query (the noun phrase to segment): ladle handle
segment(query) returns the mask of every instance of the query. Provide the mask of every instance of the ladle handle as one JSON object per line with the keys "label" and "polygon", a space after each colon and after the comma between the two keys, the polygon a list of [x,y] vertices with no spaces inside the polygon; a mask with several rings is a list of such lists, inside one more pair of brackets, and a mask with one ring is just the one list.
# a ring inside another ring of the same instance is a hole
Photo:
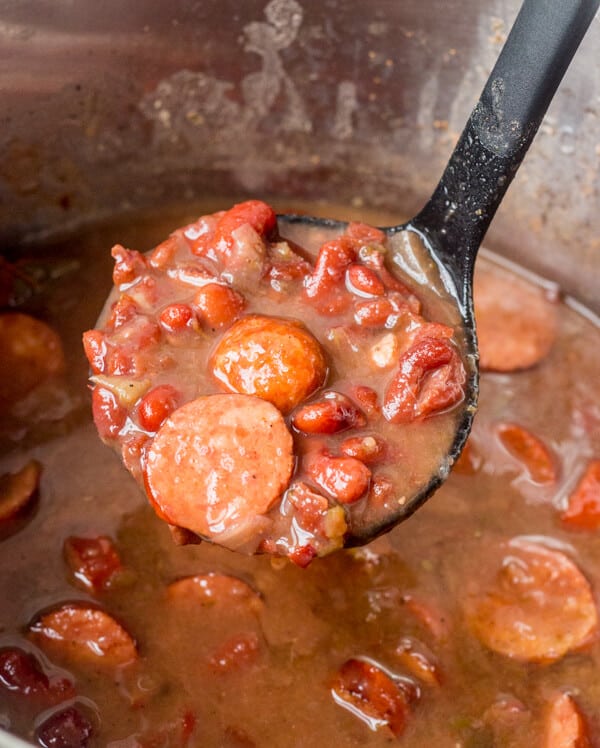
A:
{"label": "ladle handle", "polygon": [[464,294],[468,294],[476,253],[494,215],[527,150],[568,67],[600,4],[600,0],[525,0],[494,68],[460,138],[438,185],[428,203],[413,221],[413,225],[431,236],[446,265],[450,265],[456,279],[462,279]]}

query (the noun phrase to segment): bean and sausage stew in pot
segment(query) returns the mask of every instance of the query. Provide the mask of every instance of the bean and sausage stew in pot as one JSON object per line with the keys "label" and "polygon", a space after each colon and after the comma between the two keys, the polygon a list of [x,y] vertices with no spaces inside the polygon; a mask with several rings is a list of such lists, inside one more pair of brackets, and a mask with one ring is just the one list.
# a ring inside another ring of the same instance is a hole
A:
{"label": "bean and sausage stew in pot", "polygon": [[[469,365],[461,354],[461,329],[438,271],[412,239],[402,263],[389,255],[382,232],[359,222],[314,248],[276,235],[274,211],[257,200],[190,220],[182,211],[144,216],[82,231],[78,237],[5,259],[0,269],[0,474],[0,726],[40,746],[130,748],[216,746],[235,748],[404,745],[567,748],[600,745],[600,654],[597,595],[600,578],[600,333],[593,316],[542,282],[484,252],[476,270],[475,300],[482,368],[480,406],[468,444],[441,490],[409,520],[364,547],[344,548],[346,535],[380,524],[441,464],[451,442]],[[114,288],[97,324],[112,274]]]}

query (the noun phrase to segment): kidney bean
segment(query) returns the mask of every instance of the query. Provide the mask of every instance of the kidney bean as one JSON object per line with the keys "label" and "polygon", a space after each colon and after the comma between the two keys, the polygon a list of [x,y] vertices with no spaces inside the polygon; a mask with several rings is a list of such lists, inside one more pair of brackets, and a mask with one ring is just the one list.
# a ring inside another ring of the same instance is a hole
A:
{"label": "kidney bean", "polygon": [[408,306],[403,298],[395,292],[392,292],[388,295],[365,300],[356,303],[354,307],[354,319],[357,325],[368,328],[381,328],[392,329],[397,327],[402,321],[409,310]]}
{"label": "kidney bean", "polygon": [[139,314],[139,309],[135,301],[128,294],[121,294],[118,300],[112,305],[111,312],[106,324],[106,329],[110,331],[117,330],[130,322],[133,318]]}
{"label": "kidney bean", "polygon": [[171,385],[166,384],[164,385],[159,385],[148,392],[140,401],[137,408],[137,413],[139,422],[143,429],[149,432],[156,432],[162,424],[177,408],[181,402],[182,398],[182,394]]}
{"label": "kidney bean", "polygon": [[351,264],[346,272],[346,288],[356,295],[364,297],[383,296],[385,293],[385,288],[382,282],[376,273],[371,268],[358,264]]}
{"label": "kidney bean", "polygon": [[385,459],[387,452],[387,444],[382,438],[376,435],[352,436],[344,440],[340,446],[340,450],[345,456],[355,458],[368,465],[380,462]]}
{"label": "kidney bean", "polygon": [[232,324],[241,314],[246,304],[244,297],[232,288],[221,284],[211,283],[202,287],[196,294],[192,303],[202,321],[213,330]]}
{"label": "kidney bean", "polygon": [[201,217],[195,222],[177,231],[177,233],[182,235],[194,255],[206,257],[213,261],[217,261],[219,259],[214,247],[214,239],[216,227],[223,216],[225,216],[226,211],[220,211],[213,214],[206,215]]}
{"label": "kidney bean", "polygon": [[594,531],[600,529],[600,460],[592,460],[587,466],[575,489],[569,496],[567,507],[560,515],[561,522],[567,527],[571,529],[590,530]]}
{"label": "kidney bean", "polygon": [[381,411],[379,403],[379,397],[376,391],[365,385],[353,385],[350,391],[352,396],[360,405],[364,411],[369,417],[373,417],[379,415]]}
{"label": "kidney bean", "polygon": [[83,342],[84,352],[94,374],[101,374],[105,372],[106,366],[106,358],[108,351],[108,345],[105,333],[98,330],[88,330],[83,335]]}
{"label": "kidney bean", "polygon": [[112,439],[116,437],[125,424],[127,417],[127,412],[125,408],[119,404],[114,394],[109,390],[97,385],[92,391],[92,409],[93,419],[99,434],[102,439]]}
{"label": "kidney bean", "polygon": [[119,555],[111,539],[106,536],[100,536],[89,538],[70,536],[65,541],[63,547],[63,555],[68,566],[78,584],[84,588],[97,593],[109,588],[115,577],[123,568]]}
{"label": "kidney bean", "polygon": [[519,425],[511,423],[502,423],[497,426],[496,432],[500,441],[507,451],[520,462],[527,471],[533,481],[543,484],[556,482],[557,472],[553,457],[548,449],[539,438],[529,431]]}
{"label": "kidney bean", "polygon": [[249,225],[259,236],[264,238],[270,236],[274,231],[277,225],[276,215],[272,208],[264,202],[256,200],[249,200],[242,203],[235,205],[224,213],[218,221],[215,230],[214,241],[218,251],[222,251],[219,247],[225,245],[229,250],[233,244],[232,234],[242,226]]}
{"label": "kidney bean", "polygon": [[323,398],[318,401],[304,405],[295,413],[292,419],[292,423],[297,430],[310,434],[331,434],[365,425],[366,421],[364,413],[346,396],[336,392],[330,391],[323,394]]}
{"label": "kidney bean", "polygon": [[371,471],[359,460],[349,457],[335,457],[325,454],[310,457],[306,466],[307,473],[319,486],[340,503],[347,504],[353,503],[361,498],[368,489],[371,476]]}
{"label": "kidney bean", "polygon": [[36,740],[42,748],[86,748],[93,733],[93,728],[91,723],[81,710],[74,706],[70,706],[53,714],[42,723],[36,730]]}
{"label": "kidney bean", "polygon": [[180,303],[174,303],[167,306],[160,312],[159,321],[162,327],[169,333],[176,333],[185,330],[192,330],[197,326],[195,325],[196,319],[193,309],[188,304]]}
{"label": "kidney bean", "polygon": [[169,266],[173,264],[181,242],[178,231],[170,236],[165,240],[155,247],[149,255],[147,261],[152,268],[159,270],[164,270]]}
{"label": "kidney bean", "polygon": [[369,662],[357,659],[349,659],[342,665],[334,681],[332,690],[336,697],[336,703],[349,709],[373,728],[379,727],[379,723],[385,723],[396,737],[404,732],[410,713],[410,702],[413,697],[380,668]]}

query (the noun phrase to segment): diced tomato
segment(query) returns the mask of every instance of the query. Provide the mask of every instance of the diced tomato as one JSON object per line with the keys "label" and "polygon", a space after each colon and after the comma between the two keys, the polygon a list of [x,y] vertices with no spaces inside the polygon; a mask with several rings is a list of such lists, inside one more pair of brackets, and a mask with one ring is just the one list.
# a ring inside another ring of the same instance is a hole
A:
{"label": "diced tomato", "polygon": [[342,665],[333,684],[333,692],[339,705],[351,710],[353,714],[360,717],[371,726],[375,728],[386,724],[396,737],[404,732],[410,713],[410,702],[413,697],[380,668],[369,662],[357,659],[350,659]]}
{"label": "diced tomato", "polygon": [[310,458],[306,467],[307,473],[319,486],[340,503],[347,504],[353,503],[361,498],[367,491],[371,477],[371,471],[359,460],[349,457],[335,457],[325,454],[321,454]]}
{"label": "diced tomato", "polygon": [[226,211],[220,211],[213,214],[202,216],[195,222],[181,229],[177,233],[181,234],[189,246],[192,253],[197,256],[206,257],[214,261],[218,261],[218,256],[214,248],[214,237],[216,228],[221,218],[225,215]]}
{"label": "diced tomato", "polygon": [[210,658],[209,662],[213,671],[220,673],[226,673],[243,669],[254,663],[258,659],[260,652],[260,646],[258,636],[253,632],[236,635],[224,643]]}
{"label": "diced tomato", "polygon": [[87,748],[93,733],[93,725],[80,709],[74,706],[70,706],[51,715],[37,728],[36,733],[37,743],[43,748]]}
{"label": "diced tomato", "polygon": [[311,533],[316,534],[320,532],[324,518],[329,507],[329,501],[322,495],[314,491],[304,483],[298,482],[293,484],[286,493],[286,497],[289,502],[295,509],[295,517],[302,527]]}
{"label": "diced tomato", "polygon": [[368,504],[374,508],[389,508],[389,502],[394,498],[394,485],[390,479],[384,476],[379,475],[375,475],[372,480],[369,490],[368,499]]}
{"label": "diced tomato", "polygon": [[267,237],[273,233],[277,224],[276,215],[272,208],[264,202],[256,200],[248,200],[248,201],[235,205],[220,218],[216,226],[214,240],[217,247],[221,242],[230,245],[232,240],[232,233],[237,229],[247,224],[251,226],[261,237]]}
{"label": "diced tomato", "polygon": [[385,292],[385,287],[375,271],[370,268],[360,264],[351,264],[346,273],[346,285],[349,290],[359,296],[365,296],[369,297],[376,296],[383,296]]}
{"label": "diced tomato", "polygon": [[161,312],[159,316],[160,325],[168,332],[175,333],[185,330],[193,329],[195,320],[195,315],[193,309],[188,304],[178,303],[173,303],[165,307]]}
{"label": "diced tomato", "polygon": [[366,422],[365,416],[355,404],[346,396],[336,392],[330,391],[323,394],[322,399],[302,406],[293,416],[292,421],[295,428],[307,434],[331,434],[350,429],[364,426]]}
{"label": "diced tomato", "polygon": [[89,538],[71,536],[64,541],[63,552],[65,560],[77,582],[85,589],[95,592],[100,592],[110,587],[116,575],[123,569],[119,555],[111,539],[106,536],[100,536]]}
{"label": "diced tomato", "polygon": [[452,344],[445,338],[431,338],[427,337],[417,341],[400,357],[398,369],[385,393],[383,409],[383,414],[388,421],[395,423],[406,423],[421,418],[425,418],[455,405],[463,399],[466,374],[462,363]]}
{"label": "diced tomato", "polygon": [[385,233],[381,230],[364,223],[356,222],[350,222],[346,228],[345,235],[351,242],[358,251],[362,247],[370,244],[383,245],[386,239]]}
{"label": "diced tomato", "polygon": [[328,242],[320,248],[312,274],[306,278],[303,291],[304,296],[313,303],[322,314],[336,315],[340,313],[349,306],[352,297],[346,289],[344,281],[346,269],[355,261],[356,253],[346,238],[342,237]]}
{"label": "diced tomato", "polygon": [[246,304],[244,297],[231,287],[215,283],[209,283],[202,287],[195,295],[192,304],[198,313],[201,320],[209,327],[213,329],[218,329],[231,324],[240,316]]}
{"label": "diced tomato", "polygon": [[561,522],[570,529],[591,530],[598,530],[600,526],[600,460],[592,460],[588,465],[583,475],[580,479],[575,489],[569,497],[567,507],[560,515]]}
{"label": "diced tomato", "polygon": [[148,264],[155,269],[162,270],[173,264],[180,242],[180,240],[176,233],[172,235],[155,247],[148,257]]}
{"label": "diced tomato", "polygon": [[119,404],[114,394],[109,390],[103,387],[95,386],[92,392],[92,410],[94,422],[101,438],[106,439],[112,439],[116,437],[125,424],[127,417],[127,412],[125,408]]}
{"label": "diced tomato", "polygon": [[111,249],[111,254],[115,261],[115,266],[113,272],[113,281],[116,286],[132,283],[137,278],[147,270],[147,263],[145,257],[137,251],[128,249],[118,244]]}
{"label": "diced tomato", "polygon": [[73,684],[67,679],[62,677],[50,679],[43,670],[39,661],[34,655],[19,648],[5,648],[0,650],[0,687],[20,697],[39,701],[46,705],[52,705],[72,698],[75,694]]}
{"label": "diced tomato", "polygon": [[138,415],[138,419],[143,429],[150,432],[156,432],[169,415],[181,404],[182,394],[171,385],[166,384],[160,385],[150,390],[139,402],[137,411]]}
{"label": "diced tomato", "polygon": [[558,477],[553,457],[548,449],[540,439],[532,433],[518,424],[510,423],[503,423],[498,425],[496,430],[499,440],[509,453],[519,461],[528,472],[532,480],[538,483],[554,483]]}
{"label": "diced tomato", "polygon": [[289,558],[294,564],[300,568],[306,568],[317,555],[317,552],[311,544],[306,544],[290,550]]}
{"label": "diced tomato", "polygon": [[94,374],[101,374],[105,372],[106,364],[106,358],[108,350],[108,346],[105,333],[98,330],[88,330],[83,335],[83,346],[86,357]]}
{"label": "diced tomato", "polygon": [[136,302],[127,294],[121,294],[118,300],[112,306],[110,316],[106,324],[106,328],[113,331],[117,330],[132,320],[139,312]]}

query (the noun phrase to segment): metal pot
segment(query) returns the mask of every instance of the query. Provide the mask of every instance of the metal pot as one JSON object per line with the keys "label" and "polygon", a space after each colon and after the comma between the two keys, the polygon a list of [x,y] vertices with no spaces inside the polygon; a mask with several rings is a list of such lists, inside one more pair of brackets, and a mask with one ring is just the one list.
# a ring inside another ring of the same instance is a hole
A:
{"label": "metal pot", "polygon": [[[72,233],[80,224],[140,208],[164,206],[210,196],[227,204],[234,197],[278,198],[278,205],[304,200],[386,210],[400,217],[413,215],[429,196],[520,6],[518,0],[416,0],[359,2],[292,0],[170,0],[145,0],[136,3],[53,0],[0,1],[0,246],[15,248],[57,233]],[[600,314],[598,209],[600,205],[600,19],[596,19],[563,83],[536,140],[491,229],[487,244],[558,284]],[[26,745],[3,732],[0,746]]]}

